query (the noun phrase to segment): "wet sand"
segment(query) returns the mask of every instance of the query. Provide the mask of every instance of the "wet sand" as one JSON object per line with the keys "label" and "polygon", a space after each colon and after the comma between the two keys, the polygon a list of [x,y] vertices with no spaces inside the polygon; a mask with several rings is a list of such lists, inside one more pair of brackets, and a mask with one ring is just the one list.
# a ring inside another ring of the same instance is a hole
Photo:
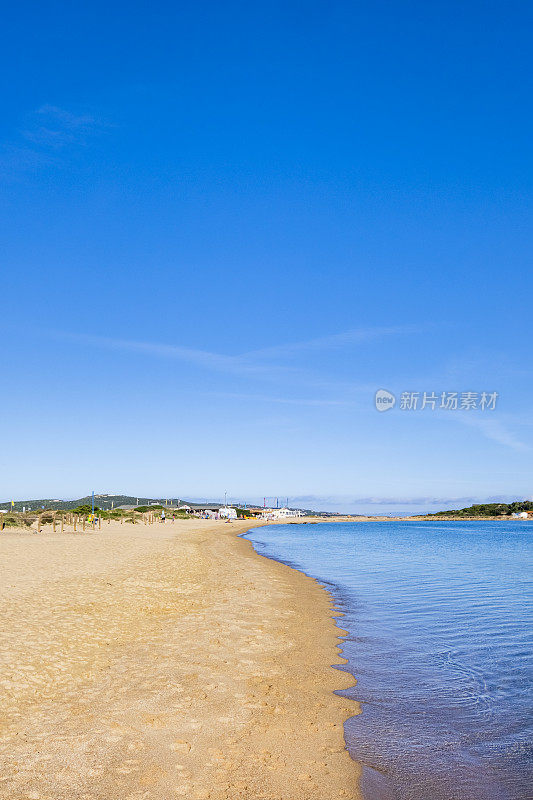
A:
{"label": "wet sand", "polygon": [[0,536],[0,798],[12,800],[170,800],[181,797],[196,799],[328,800],[332,798],[358,798],[359,769],[344,749],[343,720],[359,711],[357,705],[332,693],[353,684],[351,676],[335,669],[339,629],[334,626],[330,596],[309,577],[256,554],[249,542],[236,537],[252,524],[194,520],[152,525],[103,524],[101,531],[80,533],[5,533]]}

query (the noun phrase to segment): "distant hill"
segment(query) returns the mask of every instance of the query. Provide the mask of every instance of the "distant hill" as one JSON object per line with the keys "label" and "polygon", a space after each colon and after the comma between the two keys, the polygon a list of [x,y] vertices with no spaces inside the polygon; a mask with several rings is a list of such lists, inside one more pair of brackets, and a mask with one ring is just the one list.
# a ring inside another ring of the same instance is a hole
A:
{"label": "distant hill", "polygon": [[[55,498],[49,498],[20,500],[16,501],[13,507],[15,511],[22,512],[24,507],[27,511],[40,509],[44,508],[54,510],[71,510],[81,505],[91,504],[91,495],[77,499],[71,500],[62,500]],[[95,495],[95,505],[104,510],[108,510],[123,505],[146,505],[157,502],[173,505],[178,505],[178,498],[157,498],[137,497],[121,495],[101,495]],[[11,510],[11,501],[0,503],[0,509]],[[187,501],[181,500],[182,503]]]}
{"label": "distant hill", "polygon": [[501,503],[496,503],[478,504],[457,510],[442,511],[425,515],[428,517],[442,516],[479,517],[510,516],[514,513],[524,512],[522,511],[533,512],[533,501],[515,501],[509,504]]}
{"label": "distant hill", "polygon": [[[95,506],[105,511],[122,506],[143,506],[155,503],[172,506],[182,505],[186,504],[193,509],[205,507],[205,503],[200,503],[182,498],[149,498],[145,496],[135,496],[100,494],[95,494]],[[18,500],[14,503],[13,510],[19,512],[25,511],[52,510],[72,510],[82,505],[90,505],[93,498],[89,495],[78,499],[68,500],[63,500],[56,498],[49,498]],[[230,504],[236,507],[258,508],[252,504],[239,502]],[[0,510],[12,510],[10,501],[0,502]],[[215,500],[207,504],[219,507],[224,504],[222,500]],[[301,509],[306,516],[316,513],[309,509]],[[317,512],[323,516],[330,516],[330,512]]]}

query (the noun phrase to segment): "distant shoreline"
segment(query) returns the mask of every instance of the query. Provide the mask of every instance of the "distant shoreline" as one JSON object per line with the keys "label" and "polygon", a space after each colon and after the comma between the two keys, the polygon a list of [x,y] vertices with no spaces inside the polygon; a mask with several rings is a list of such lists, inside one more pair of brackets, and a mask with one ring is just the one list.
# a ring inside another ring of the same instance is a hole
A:
{"label": "distant shoreline", "polygon": [[459,521],[463,522],[474,521],[523,522],[533,522],[533,518],[519,518],[507,516],[466,516],[456,515],[452,516],[442,515],[435,516],[427,515],[414,515],[405,517],[395,516],[358,516],[338,515],[325,518],[313,518],[313,521],[320,522],[361,522],[384,521],[398,522],[417,521],[427,522],[438,521]]}

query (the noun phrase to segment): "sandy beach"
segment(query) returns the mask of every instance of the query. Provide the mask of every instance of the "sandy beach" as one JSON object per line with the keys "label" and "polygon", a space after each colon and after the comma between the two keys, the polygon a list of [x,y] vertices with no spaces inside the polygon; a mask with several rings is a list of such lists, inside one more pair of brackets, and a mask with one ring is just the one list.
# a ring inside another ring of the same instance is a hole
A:
{"label": "sandy beach", "polygon": [[104,523],[100,531],[80,533],[5,533],[0,536],[0,679],[2,706],[0,713],[0,797],[11,800],[115,800],[264,798],[270,800],[356,798],[359,769],[344,749],[343,720],[358,712],[358,706],[332,693],[354,684],[350,675],[330,667],[341,660],[337,653],[339,630],[334,624],[331,598],[315,581],[285,566],[255,554],[250,543],[237,537],[254,522],[179,521],[153,525]]}

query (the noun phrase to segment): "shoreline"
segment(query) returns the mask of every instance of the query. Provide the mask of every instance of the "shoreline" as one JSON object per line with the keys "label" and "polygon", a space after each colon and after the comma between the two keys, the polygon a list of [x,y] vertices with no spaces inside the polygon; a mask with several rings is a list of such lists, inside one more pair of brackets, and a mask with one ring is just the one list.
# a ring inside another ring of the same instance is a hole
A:
{"label": "shoreline", "polygon": [[361,769],[345,749],[343,722],[360,711],[358,704],[333,693],[354,686],[353,676],[332,666],[347,663],[338,653],[343,631],[334,623],[338,613],[329,592],[312,578],[280,562],[260,556],[241,534],[266,523],[250,521],[231,523],[182,520],[149,526],[104,524],[101,531],[72,534],[21,534],[6,532],[0,537],[0,558],[8,576],[0,590],[0,626],[2,642],[1,686],[7,700],[1,719],[0,798],[108,800],[118,795],[126,800],[169,800],[174,797],[220,800],[298,800],[361,799],[358,787]]}

